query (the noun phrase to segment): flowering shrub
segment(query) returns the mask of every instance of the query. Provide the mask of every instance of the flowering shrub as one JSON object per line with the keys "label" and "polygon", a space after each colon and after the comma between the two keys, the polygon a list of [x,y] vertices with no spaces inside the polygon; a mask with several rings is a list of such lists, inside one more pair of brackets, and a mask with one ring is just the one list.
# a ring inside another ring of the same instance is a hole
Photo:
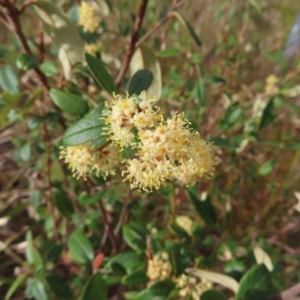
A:
{"label": "flowering shrub", "polygon": [[216,1],[150,1],[146,0],[128,1],[91,0],[87,1],[45,0],[27,1],[0,0],[1,36],[0,41],[0,294],[3,299],[158,300],[245,300],[288,299],[296,297],[299,265],[299,144],[299,65],[295,50],[297,26],[292,30],[285,51],[281,50],[290,24],[285,24],[285,17],[298,9],[296,1]]}

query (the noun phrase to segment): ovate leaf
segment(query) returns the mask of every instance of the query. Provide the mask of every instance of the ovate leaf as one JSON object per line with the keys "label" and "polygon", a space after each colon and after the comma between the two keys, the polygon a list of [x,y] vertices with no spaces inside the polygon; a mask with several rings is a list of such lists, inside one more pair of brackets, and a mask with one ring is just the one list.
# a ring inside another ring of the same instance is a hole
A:
{"label": "ovate leaf", "polygon": [[91,299],[100,300],[106,300],[107,298],[108,289],[107,285],[105,281],[100,273],[96,273],[87,281],[84,287],[81,295],[80,300],[93,300]]}
{"label": "ovate leaf", "polygon": [[136,72],[140,70],[145,69],[151,72],[153,76],[152,84],[147,89],[147,93],[151,96],[155,96],[159,99],[161,95],[162,87],[161,69],[159,62],[154,53],[152,49],[148,47],[143,45],[136,50],[131,60],[129,68],[130,68],[130,76],[132,77]]}
{"label": "ovate leaf", "polygon": [[238,291],[236,295],[236,300],[265,300],[269,294],[271,290],[271,281],[270,274],[265,265],[261,264],[262,265],[252,267],[241,279]]}
{"label": "ovate leaf", "polygon": [[66,79],[71,80],[72,78],[72,68],[75,64],[79,62],[83,62],[83,50],[84,44],[77,31],[77,28],[59,8],[59,7],[52,3],[47,1],[35,1],[35,9],[37,13],[43,21],[45,30],[59,49],[58,56],[63,68],[64,74]]}
{"label": "ovate leaf", "polygon": [[68,237],[67,242],[71,257],[74,262],[80,264],[86,264],[92,262],[92,261],[94,257],[94,251],[91,243],[84,233],[80,230],[79,229],[75,231]]}
{"label": "ovate leaf", "polygon": [[74,212],[74,208],[72,203],[68,198],[66,194],[63,190],[59,189],[60,190],[55,190],[54,195],[54,204],[57,208],[65,217],[70,218]]}
{"label": "ovate leaf", "polygon": [[151,84],[153,80],[153,76],[151,72],[145,69],[144,69],[136,72],[131,79],[128,89],[129,96],[130,95],[134,94],[138,95],[143,91],[147,90]]}
{"label": "ovate leaf", "polygon": [[266,161],[263,165],[262,164],[258,171],[259,174],[263,176],[270,174],[273,170],[277,162],[276,160],[270,160]]}
{"label": "ovate leaf", "polygon": [[112,95],[116,91],[116,87],[114,82],[112,78],[109,73],[108,73],[104,64],[101,60],[87,53],[85,53],[85,58],[89,68],[94,78],[102,88]]}
{"label": "ovate leaf", "polygon": [[97,118],[91,117],[87,117],[77,122],[68,128],[65,133],[63,142],[65,146],[73,146],[89,142],[97,142],[98,147],[106,143],[107,140],[107,136],[103,135],[103,128],[105,125],[104,120]]}
{"label": "ovate leaf", "polygon": [[19,93],[19,81],[17,76],[12,67],[8,65],[6,65],[0,68],[0,85],[4,92],[5,91],[9,92],[14,95],[15,95]]}
{"label": "ovate leaf", "polygon": [[88,110],[88,106],[87,103],[81,96],[67,92],[54,88],[53,87],[50,91],[50,96],[53,102],[63,111],[70,115],[81,115],[85,114]]}
{"label": "ovate leaf", "polygon": [[273,123],[276,117],[274,113],[274,98],[272,97],[269,101],[265,108],[264,108],[260,122],[259,127],[260,130],[265,128],[271,124],[272,123]]}

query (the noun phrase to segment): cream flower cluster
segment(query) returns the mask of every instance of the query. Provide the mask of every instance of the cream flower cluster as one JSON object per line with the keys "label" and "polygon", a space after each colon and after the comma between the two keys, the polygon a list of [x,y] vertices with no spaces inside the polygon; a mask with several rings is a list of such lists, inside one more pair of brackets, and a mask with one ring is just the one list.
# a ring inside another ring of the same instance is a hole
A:
{"label": "cream flower cluster", "polygon": [[169,260],[169,256],[167,252],[163,252],[161,253],[153,256],[153,257],[148,263],[147,275],[151,281],[160,281],[171,277],[172,270],[172,266]]}
{"label": "cream flower cluster", "polygon": [[203,279],[202,281],[197,282],[197,278],[183,274],[178,278],[176,280],[176,284],[178,288],[180,288],[179,294],[181,297],[185,297],[189,296],[193,299],[198,300],[202,293],[204,293],[204,292],[212,287],[212,283],[209,281]]}
{"label": "cream flower cluster", "polygon": [[101,176],[105,177],[109,175],[115,175],[114,169],[119,163],[119,150],[115,147],[111,145],[98,149],[94,149],[90,143],[78,145],[75,146],[61,147],[60,158],[65,160],[65,162],[69,164],[69,168],[72,170],[74,177],[78,178],[82,177],[85,179],[91,172],[95,172],[97,176]]}
{"label": "cream flower cluster", "polygon": [[131,187],[141,190],[150,191],[154,188],[158,189],[163,184],[170,180],[176,180],[185,185],[191,185],[201,178],[208,178],[213,174],[216,163],[213,146],[200,138],[199,134],[189,128],[189,123],[183,114],[176,114],[172,118],[165,120],[159,110],[154,104],[156,99],[148,97],[144,91],[140,96],[134,96],[123,98],[119,95],[115,95],[113,101],[107,104],[109,108],[106,117],[105,122],[107,126],[106,130],[113,144],[117,145],[122,149],[129,146],[138,150],[135,158],[126,160],[127,169],[122,173],[127,175],[125,179],[131,181]]}
{"label": "cream flower cluster", "polygon": [[99,13],[96,7],[93,5],[85,1],[83,1],[82,3],[81,1],[80,11],[80,15],[78,24],[82,26],[83,26],[84,31],[89,32],[95,32],[98,27],[100,23],[100,18]]}

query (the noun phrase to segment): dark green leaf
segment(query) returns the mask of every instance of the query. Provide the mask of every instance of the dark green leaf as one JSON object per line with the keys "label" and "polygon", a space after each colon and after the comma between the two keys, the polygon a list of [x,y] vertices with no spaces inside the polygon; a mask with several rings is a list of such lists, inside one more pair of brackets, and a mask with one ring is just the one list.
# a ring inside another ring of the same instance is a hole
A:
{"label": "dark green leaf", "polygon": [[87,103],[81,96],[60,90],[58,89],[52,88],[50,91],[50,97],[55,104],[63,111],[70,115],[81,115],[85,114],[88,110],[88,106]]}
{"label": "dark green leaf", "polygon": [[24,71],[27,71],[38,66],[38,60],[34,57],[33,56],[26,53],[23,53],[19,55],[16,60],[16,66],[20,69]]}
{"label": "dark green leaf", "polygon": [[206,104],[206,91],[204,83],[204,81],[203,79],[199,79],[196,85],[196,91],[198,100],[200,105],[203,106]]}
{"label": "dark green leaf", "polygon": [[252,267],[242,278],[240,282],[238,291],[236,295],[236,300],[265,300],[269,294],[271,290],[271,281],[270,274],[265,265],[261,264],[262,265]]}
{"label": "dark green leaf", "polygon": [[49,262],[53,262],[57,261],[60,257],[63,250],[63,246],[59,244],[55,244],[47,250],[46,256],[46,260]]}
{"label": "dark green leaf", "polygon": [[130,95],[134,94],[138,95],[143,91],[147,90],[150,86],[153,80],[153,74],[149,70],[143,69],[138,71],[132,76],[129,86],[128,91],[128,92]]}
{"label": "dark green leaf", "polygon": [[273,123],[276,117],[274,113],[274,97],[272,97],[269,101],[265,108],[264,108],[262,116],[260,121],[259,128],[260,130],[265,128],[271,124],[272,123]]}
{"label": "dark green leaf", "polygon": [[102,134],[103,127],[105,127],[104,120],[88,117],[77,122],[68,128],[64,136],[64,146],[73,146],[89,142],[94,142],[98,141],[98,143],[103,145],[107,142],[107,137]]}
{"label": "dark green leaf", "polygon": [[39,67],[42,72],[47,76],[53,76],[58,74],[57,68],[55,64],[54,63],[49,61],[46,61],[42,63]]}
{"label": "dark green leaf", "polygon": [[95,300],[107,300],[108,287],[105,281],[100,273],[96,273],[88,280],[84,287],[81,295],[80,300],[90,300],[94,299]]}
{"label": "dark green leaf", "polygon": [[195,208],[198,214],[200,215],[207,225],[212,225],[216,223],[217,219],[216,213],[215,209],[210,200],[211,199],[207,199],[203,201],[202,201],[189,189],[187,189],[188,193],[189,199]]}
{"label": "dark green leaf", "polygon": [[242,262],[238,260],[233,260],[226,262],[226,263],[224,267],[224,272],[228,275],[232,277],[238,281],[239,281],[242,276],[243,275],[245,271],[245,267],[243,263],[244,262]]}
{"label": "dark green leaf", "polygon": [[111,263],[111,268],[113,272],[114,273],[118,275],[123,276],[127,274],[126,270],[122,264],[116,261],[115,261]]}
{"label": "dark green leaf", "polygon": [[105,66],[103,62],[97,58],[94,57],[89,54],[85,53],[85,58],[91,72],[95,80],[99,83],[102,88],[112,95],[116,91],[116,87],[114,82],[112,78],[107,71]]}
{"label": "dark green leaf", "polygon": [[64,190],[59,189],[54,191],[54,204],[57,208],[65,217],[70,218],[74,213],[74,208],[72,203],[68,198]]}
{"label": "dark green leaf", "polygon": [[56,295],[56,296],[66,300],[73,299],[73,294],[69,286],[65,280],[60,276],[56,274],[52,273],[46,275],[46,279],[51,289]]}
{"label": "dark green leaf", "polygon": [[211,138],[210,139],[210,140],[215,146],[220,147],[232,148],[234,149],[236,148],[234,144],[233,146],[228,139],[226,139],[218,137],[213,137]]}
{"label": "dark green leaf", "polygon": [[168,227],[171,232],[181,240],[181,242],[185,242],[189,243],[191,242],[191,238],[187,232],[180,226],[177,223],[173,222],[169,224]]}
{"label": "dark green leaf", "polygon": [[149,279],[146,274],[147,271],[146,268],[145,268],[134,271],[130,274],[129,274],[122,279],[123,284],[128,285],[138,285],[147,283],[149,280]]}
{"label": "dark green leaf", "polygon": [[211,289],[206,291],[202,294],[201,295],[201,300],[227,300],[226,296],[221,292],[217,290],[213,290]]}
{"label": "dark green leaf", "polygon": [[9,300],[16,290],[22,285],[26,278],[27,278],[28,274],[21,274],[23,275],[18,276],[13,282],[10,286],[5,295],[5,296],[4,300]]}
{"label": "dark green leaf", "polygon": [[146,248],[146,232],[143,231],[142,228],[138,228],[134,223],[131,223],[124,225],[122,229],[123,237],[125,241],[133,250],[138,251],[144,251]]}
{"label": "dark green leaf", "polygon": [[91,243],[84,233],[80,230],[79,229],[75,231],[68,237],[67,242],[71,257],[74,262],[80,264],[85,264],[89,263],[93,260],[94,256],[94,251]]}
{"label": "dark green leaf", "polygon": [[172,279],[165,279],[167,280],[159,281],[150,286],[149,289],[148,288],[150,294],[154,296],[161,296],[168,297],[168,296],[173,289],[175,288],[175,284]]}
{"label": "dark green leaf", "polygon": [[7,91],[11,93],[12,94],[18,94],[19,92],[19,81],[17,76],[12,67],[8,65],[6,65],[1,68],[0,69],[0,85],[3,90],[3,91]]}
{"label": "dark green leaf", "polygon": [[233,103],[232,105],[227,108],[225,112],[223,117],[220,122],[220,127],[224,130],[228,130],[232,128],[236,125],[243,120],[243,114],[241,108],[239,107],[239,103]]}
{"label": "dark green leaf", "polygon": [[130,251],[126,252],[120,253],[113,257],[109,260],[106,266],[106,268],[110,268],[112,263],[117,262],[123,266],[128,274],[131,273],[137,268],[144,263],[141,259],[136,253],[132,251]]}

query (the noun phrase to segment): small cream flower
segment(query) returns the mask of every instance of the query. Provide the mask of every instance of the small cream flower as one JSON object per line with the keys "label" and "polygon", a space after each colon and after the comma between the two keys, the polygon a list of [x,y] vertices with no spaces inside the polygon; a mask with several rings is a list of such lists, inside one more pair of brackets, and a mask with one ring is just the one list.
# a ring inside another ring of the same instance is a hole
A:
{"label": "small cream flower", "polygon": [[89,54],[93,56],[96,56],[97,52],[99,52],[100,48],[99,45],[95,44],[85,44],[84,47],[84,52]]}
{"label": "small cream flower", "polygon": [[95,32],[98,27],[100,23],[100,16],[96,6],[85,1],[81,1],[80,11],[80,15],[78,24],[82,26],[83,26],[84,31],[89,32]]}
{"label": "small cream flower", "polygon": [[266,78],[265,94],[272,95],[278,93],[279,90],[278,85],[279,79],[278,77],[274,75],[271,75]]}
{"label": "small cream flower", "polygon": [[177,216],[175,221],[176,221],[177,224],[182,228],[191,236],[192,236],[192,231],[193,221],[187,216]]}
{"label": "small cream flower", "polygon": [[183,274],[178,278],[176,279],[177,285],[180,289],[179,294],[181,297],[185,297],[189,296],[193,299],[198,300],[202,293],[204,293],[204,292],[212,287],[212,283],[204,279],[198,282],[196,278],[192,276],[188,276],[184,274]]}
{"label": "small cream flower", "polygon": [[170,278],[172,271],[172,266],[169,260],[169,256],[167,252],[163,252],[161,253],[153,256],[153,257],[148,263],[147,275],[151,281],[160,281],[165,279]]}
{"label": "small cream flower", "polygon": [[119,154],[118,149],[110,145],[100,149],[94,149],[89,142],[85,144],[77,145],[75,146],[61,147],[60,158],[65,160],[65,162],[69,164],[69,168],[72,170],[74,177],[78,178],[83,177],[85,180],[87,176],[94,171],[98,177],[100,175],[104,177],[115,174],[114,169],[119,162]]}

